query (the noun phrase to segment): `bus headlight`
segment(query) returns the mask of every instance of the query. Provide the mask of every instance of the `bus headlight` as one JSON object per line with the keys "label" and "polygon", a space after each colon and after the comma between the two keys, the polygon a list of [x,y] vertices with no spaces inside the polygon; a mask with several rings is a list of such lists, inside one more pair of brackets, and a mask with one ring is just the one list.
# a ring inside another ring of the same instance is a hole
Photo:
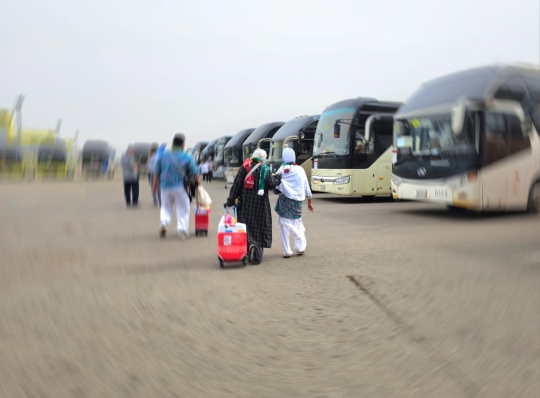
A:
{"label": "bus headlight", "polygon": [[464,185],[467,181],[467,176],[464,174],[446,179],[446,183],[451,187],[454,188],[458,188]]}
{"label": "bus headlight", "polygon": [[337,178],[334,182],[334,184],[339,185],[348,184],[350,181],[350,176],[345,176],[347,177],[343,177]]}
{"label": "bus headlight", "polygon": [[402,183],[403,179],[395,175],[392,175],[392,176],[391,180],[394,185],[398,186]]}

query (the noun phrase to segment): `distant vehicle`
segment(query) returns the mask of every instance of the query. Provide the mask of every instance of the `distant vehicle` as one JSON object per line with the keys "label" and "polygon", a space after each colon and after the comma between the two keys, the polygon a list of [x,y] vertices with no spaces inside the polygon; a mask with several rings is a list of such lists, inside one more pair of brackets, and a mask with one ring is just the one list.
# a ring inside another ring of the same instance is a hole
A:
{"label": "distant vehicle", "polygon": [[17,179],[24,178],[26,173],[26,165],[23,158],[23,154],[19,147],[9,146],[8,145],[0,147],[0,178],[7,179]]}
{"label": "distant vehicle", "polygon": [[199,164],[201,159],[200,157],[201,153],[206,147],[208,144],[208,142],[197,142],[193,149],[192,153],[191,154],[192,157],[196,163],[197,164]]}
{"label": "distant vehicle", "polygon": [[48,178],[63,179],[67,178],[72,179],[74,178],[76,164],[68,152],[67,147],[67,142],[63,139],[56,139],[52,142],[47,141],[40,143],[37,152],[35,175],[38,179]]}
{"label": "distant vehicle", "polygon": [[219,139],[215,147],[214,162],[214,169],[215,167],[213,178],[221,179],[225,179],[225,172],[224,167],[225,161],[224,150],[226,145],[232,138],[232,136],[224,136]]}
{"label": "distant vehicle", "polygon": [[314,191],[325,192],[347,196],[391,196],[391,175],[393,116],[401,104],[397,102],[382,102],[372,98],[364,98],[360,97],[339,102],[327,107],[321,115],[317,127],[314,143],[311,184]]}
{"label": "distant vehicle", "polygon": [[214,140],[210,141],[206,147],[202,150],[200,157],[200,161],[204,162],[210,158],[214,159],[215,155],[215,147],[218,141],[218,138]]}
{"label": "distant vehicle", "polygon": [[317,125],[319,119],[319,115],[303,116],[292,119],[286,123],[271,137],[269,159],[268,163],[274,173],[279,169],[283,162],[283,149],[287,147],[291,148],[295,151],[296,157],[296,163],[304,168],[309,181],[311,181],[311,161],[313,150],[314,139]]}
{"label": "distant vehicle", "polygon": [[141,175],[145,176],[148,174],[147,167],[148,156],[153,143],[141,142],[133,144],[134,151],[134,155],[137,162],[139,162],[139,176]]}
{"label": "distant vehicle", "polygon": [[242,148],[244,142],[252,133],[256,129],[252,128],[248,128],[240,131],[231,138],[224,147],[224,172],[226,179],[225,188],[228,188],[234,181],[240,167],[243,163]]}
{"label": "distant vehicle", "polygon": [[416,200],[444,204],[450,209],[468,209],[476,211],[504,211],[527,210],[540,213],[540,70],[536,68],[510,65],[481,67],[452,74],[433,80],[423,85],[395,115],[392,191],[394,199]]}
{"label": "distant vehicle", "polygon": [[271,139],[276,132],[286,123],[284,122],[273,122],[264,124],[255,129],[252,133],[244,142],[242,146],[243,150],[243,159],[245,160],[251,157],[256,148],[260,148],[264,149],[268,155],[270,148],[270,143]]}
{"label": "distant vehicle", "polygon": [[104,164],[107,164],[107,176],[110,180],[114,177],[115,151],[109,144],[107,141],[99,140],[87,140],[84,144],[80,155],[81,161],[81,172],[85,179],[95,178],[99,178],[103,176]]}

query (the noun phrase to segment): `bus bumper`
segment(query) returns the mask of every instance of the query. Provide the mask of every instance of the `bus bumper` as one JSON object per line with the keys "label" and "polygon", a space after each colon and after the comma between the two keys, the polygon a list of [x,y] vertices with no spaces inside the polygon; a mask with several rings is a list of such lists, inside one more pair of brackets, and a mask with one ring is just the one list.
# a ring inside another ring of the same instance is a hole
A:
{"label": "bus bumper", "polygon": [[315,192],[321,192],[335,194],[339,195],[350,196],[352,191],[352,173],[347,173],[346,170],[324,170],[324,173],[318,172],[316,170],[312,170],[311,183],[311,189]]}
{"label": "bus bumper", "polygon": [[456,187],[445,184],[438,184],[414,183],[408,182],[396,183],[396,178],[393,178],[391,185],[393,199],[398,200],[409,200],[429,202],[443,204],[447,206],[457,207],[467,209],[476,210],[480,210],[480,202],[478,198],[478,187],[474,184],[463,187]]}

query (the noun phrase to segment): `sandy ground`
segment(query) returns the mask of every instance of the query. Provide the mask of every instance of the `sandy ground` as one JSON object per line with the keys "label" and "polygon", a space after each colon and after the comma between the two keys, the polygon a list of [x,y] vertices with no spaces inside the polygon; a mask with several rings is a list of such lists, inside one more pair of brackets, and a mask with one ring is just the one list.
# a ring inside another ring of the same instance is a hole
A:
{"label": "sandy ground", "polygon": [[0,188],[0,397],[485,397],[540,397],[540,217],[519,214],[486,216],[453,214],[430,204],[395,202],[384,199],[352,199],[315,195],[315,214],[304,214],[309,246],[305,256],[283,259],[277,228],[274,232],[274,243],[260,266],[218,268],[216,228],[227,192],[219,180],[207,187],[215,203],[209,236],[180,241],[173,232],[164,241],[158,238],[159,212],[151,205],[148,185],[141,183],[141,208],[127,210],[124,205],[120,180],[104,182],[1,183]]}

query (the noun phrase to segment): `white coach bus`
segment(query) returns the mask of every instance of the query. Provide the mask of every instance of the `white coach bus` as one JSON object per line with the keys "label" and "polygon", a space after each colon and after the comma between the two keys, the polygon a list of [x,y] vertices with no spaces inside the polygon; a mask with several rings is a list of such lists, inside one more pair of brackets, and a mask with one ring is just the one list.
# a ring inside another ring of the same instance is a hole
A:
{"label": "white coach bus", "polygon": [[392,193],[394,199],[417,200],[444,204],[450,209],[468,209],[478,211],[511,211],[524,210],[540,212],[540,68],[526,66],[510,65],[481,67],[449,75],[426,83],[394,115],[394,144],[392,164]]}

